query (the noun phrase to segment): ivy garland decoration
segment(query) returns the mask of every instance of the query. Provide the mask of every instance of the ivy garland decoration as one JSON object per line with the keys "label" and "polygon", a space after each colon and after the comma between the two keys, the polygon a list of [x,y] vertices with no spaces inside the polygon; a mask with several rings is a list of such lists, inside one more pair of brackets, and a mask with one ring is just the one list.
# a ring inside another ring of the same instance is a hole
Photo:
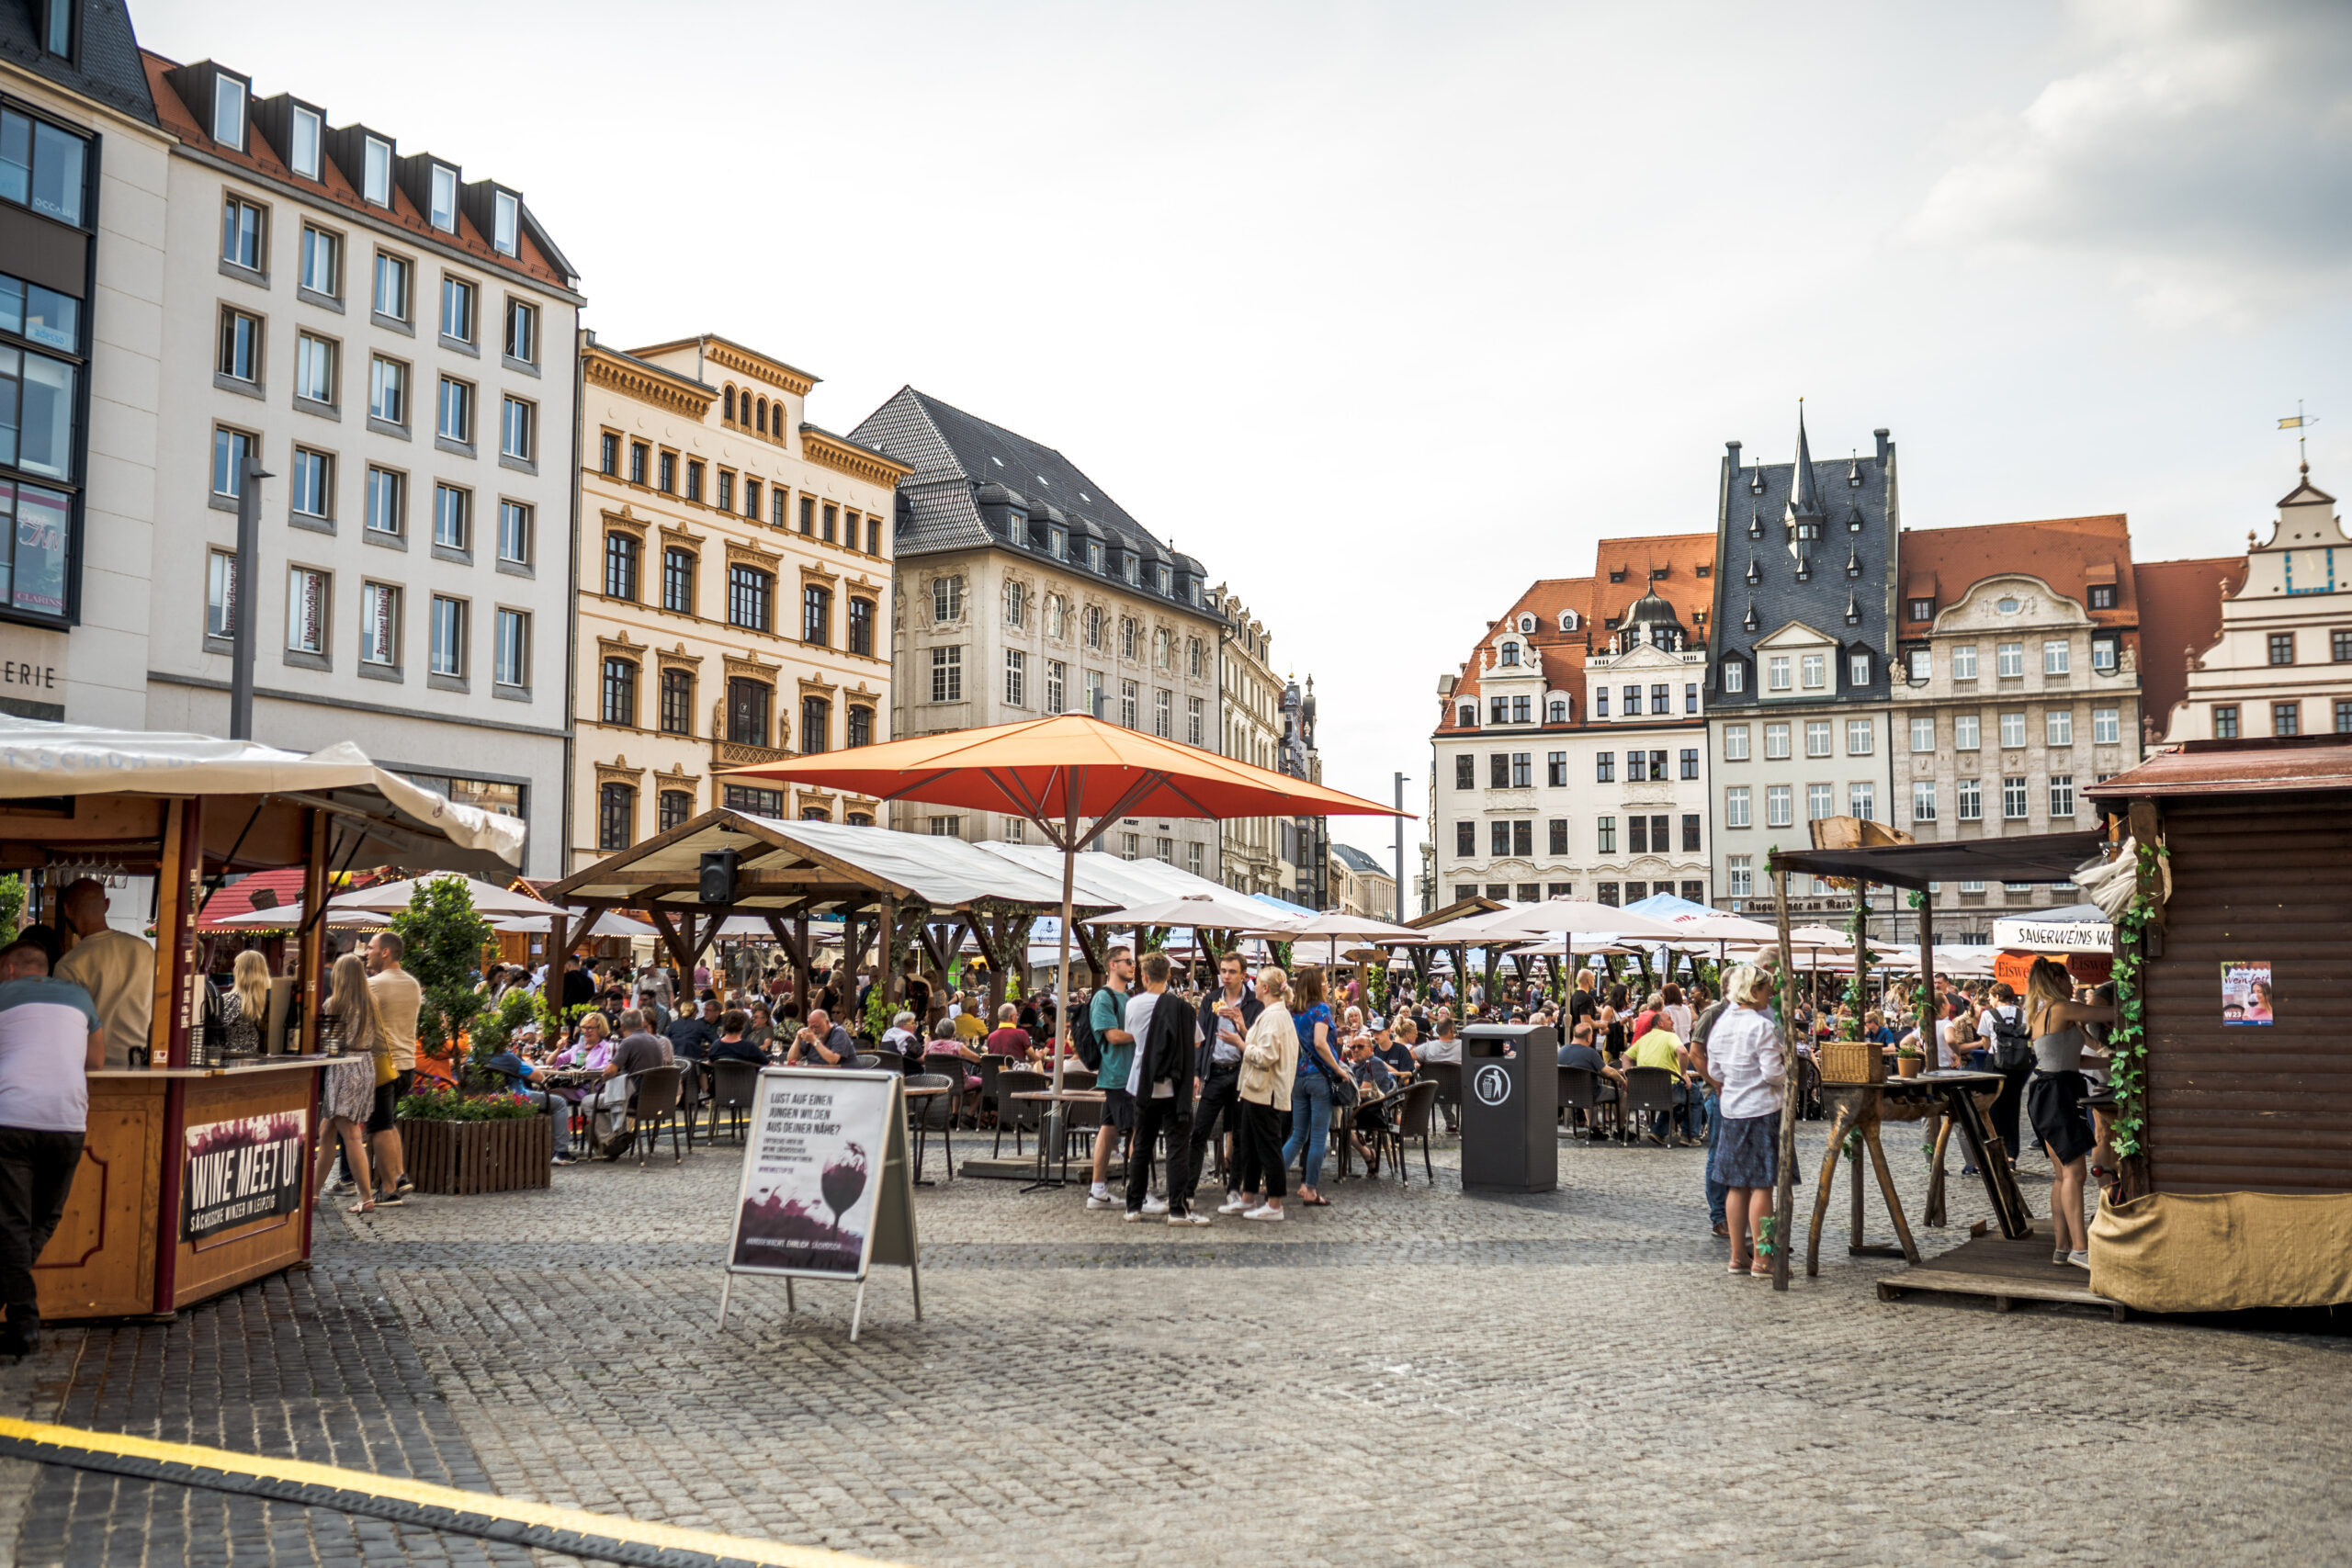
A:
{"label": "ivy garland decoration", "polygon": [[2144,965],[2143,939],[2158,910],[2158,900],[2144,889],[2162,883],[2159,857],[2169,855],[2165,848],[2143,844],[2137,849],[2138,888],[2119,919],[2117,952],[2113,971],[2118,1021],[2109,1032],[2110,1057],[2109,1077],[2117,1097],[2117,1112],[2112,1130],[2112,1145],[2118,1156],[2128,1157],[2143,1153],[2146,1047],[2142,974]]}

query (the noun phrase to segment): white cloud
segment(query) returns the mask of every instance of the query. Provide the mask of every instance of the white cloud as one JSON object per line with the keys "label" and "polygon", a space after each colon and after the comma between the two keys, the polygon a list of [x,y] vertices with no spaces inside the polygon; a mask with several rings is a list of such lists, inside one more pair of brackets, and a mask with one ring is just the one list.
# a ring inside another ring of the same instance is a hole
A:
{"label": "white cloud", "polygon": [[2082,66],[2050,81],[2022,112],[1964,132],[1977,145],[1936,182],[1912,224],[1913,237],[1933,243],[2034,254],[2068,253],[2093,259],[2154,315],[2167,318],[2255,314],[2342,286],[2352,269],[2352,9],[2335,0],[2080,0],[2073,19]]}

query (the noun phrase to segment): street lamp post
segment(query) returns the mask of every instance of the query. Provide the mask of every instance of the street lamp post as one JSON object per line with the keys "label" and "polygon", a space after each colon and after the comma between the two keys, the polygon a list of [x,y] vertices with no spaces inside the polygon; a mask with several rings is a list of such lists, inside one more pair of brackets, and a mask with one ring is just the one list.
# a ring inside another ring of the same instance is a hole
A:
{"label": "street lamp post", "polygon": [[232,739],[251,739],[252,728],[255,650],[255,584],[258,571],[259,481],[274,477],[263,469],[258,457],[249,446],[243,461],[238,499],[237,539],[233,587],[232,634],[232,672],[229,733]]}
{"label": "street lamp post", "polygon": [[[1403,818],[1400,814],[1392,823],[1394,833],[1395,910],[1393,918],[1397,924],[1404,923],[1405,888],[1404,873]],[[1406,776],[1401,771],[1394,773],[1395,803],[1397,810],[1402,813]]]}

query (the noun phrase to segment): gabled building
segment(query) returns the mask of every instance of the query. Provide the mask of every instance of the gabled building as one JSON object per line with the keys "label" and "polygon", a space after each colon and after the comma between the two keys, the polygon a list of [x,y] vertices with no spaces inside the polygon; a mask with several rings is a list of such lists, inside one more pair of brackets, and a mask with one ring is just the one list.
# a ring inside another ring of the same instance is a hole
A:
{"label": "gabled building", "polygon": [[[1894,646],[1894,573],[1899,520],[1894,447],[1885,429],[1876,430],[1872,455],[1815,460],[1801,410],[1795,456],[1790,464],[1745,463],[1738,441],[1728,444],[1721,476],[1708,694],[1710,751],[1719,797],[1713,852],[1720,907],[1758,914],[1775,907],[1765,879],[1766,855],[1773,846],[1796,849],[1809,844],[1807,821],[1838,815],[1889,821],[1891,656]],[[1806,912],[1825,913],[1851,906],[1842,896],[1792,886]]]}
{"label": "gabled building", "polygon": [[1369,853],[1346,844],[1334,842],[1330,846],[1329,888],[1334,907],[1340,912],[1362,918],[1390,919],[1396,919],[1396,883],[1393,871]]}
{"label": "gabled building", "polygon": [[[1207,599],[1204,568],[1148,531],[1061,453],[906,386],[858,424],[849,439],[909,468],[897,491],[892,735],[909,738],[1074,710],[1206,749],[1219,744],[1217,646],[1226,623]],[[1100,847],[1127,858],[1156,857],[1206,877],[1218,870],[1216,824],[1195,818],[1133,818],[1112,827]],[[894,828],[1021,842],[1028,824],[1019,815],[951,812],[904,804],[892,807]]]}

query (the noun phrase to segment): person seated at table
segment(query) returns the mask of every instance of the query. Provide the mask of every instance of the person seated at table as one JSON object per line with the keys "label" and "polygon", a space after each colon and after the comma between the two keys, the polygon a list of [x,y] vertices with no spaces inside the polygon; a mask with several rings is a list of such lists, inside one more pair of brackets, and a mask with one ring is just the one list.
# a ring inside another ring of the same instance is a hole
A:
{"label": "person seated at table", "polygon": [[986,1035],[983,1054],[1015,1059],[1025,1059],[1035,1043],[1033,1035],[1018,1022],[1019,1010],[1010,1002],[999,1007],[997,1026]]}
{"label": "person seated at table", "polygon": [[856,1051],[847,1030],[834,1023],[827,1010],[820,1007],[809,1011],[808,1023],[797,1032],[786,1057],[786,1066],[815,1067],[855,1065]]}
{"label": "person seated at table", "polygon": [[698,1010],[683,1009],[662,1032],[667,1039],[675,1057],[698,1063],[706,1058],[710,1045],[717,1040],[720,1010],[715,1000],[706,1000]]}
{"label": "person seated at table", "polygon": [[1593,1132],[1598,1133],[1599,1107],[1618,1103],[1625,1082],[1623,1072],[1608,1065],[1593,1043],[1597,1031],[1592,1021],[1588,1018],[1577,1021],[1572,1029],[1570,1040],[1557,1050],[1557,1065],[1563,1067],[1588,1070],[1597,1074]]}
{"label": "person seated at table", "polygon": [[722,1013],[719,1021],[719,1037],[711,1047],[707,1060],[713,1063],[723,1061],[744,1061],[765,1066],[769,1060],[766,1051],[749,1038],[751,1015],[740,1009],[731,1009]]}
{"label": "person seated at table", "polygon": [[775,1022],[769,1003],[763,999],[752,1001],[746,1010],[751,1022],[742,1038],[765,1053],[770,1049],[775,1032]]}
{"label": "person seated at table", "polygon": [[975,1045],[989,1032],[989,1025],[982,1014],[982,1009],[977,998],[967,996],[962,998],[962,1010],[955,1021],[957,1038],[967,1044]]}
{"label": "person seated at table", "polygon": [[616,1157],[627,1145],[621,1135],[630,1131],[639,1074],[671,1064],[674,1058],[670,1042],[649,1032],[643,1011],[628,1009],[620,1017],[621,1037],[612,1048],[603,1069],[603,1085],[591,1122],[591,1147],[609,1160]]}
{"label": "person seated at table", "polygon": [[1367,1030],[1347,1039],[1343,1063],[1358,1088],[1358,1100],[1351,1115],[1350,1134],[1358,1156],[1363,1160],[1367,1176],[1378,1175],[1377,1144],[1366,1145],[1363,1134],[1384,1132],[1388,1126],[1397,1080],[1388,1066],[1376,1053],[1374,1036]]}
{"label": "person seated at table", "polygon": [[[1687,1121],[1690,1099],[1687,1076],[1688,1061],[1683,1043],[1666,1023],[1661,1011],[1649,1028],[1631,1042],[1624,1058],[1628,1067],[1657,1067],[1668,1071],[1674,1077],[1673,1100],[1675,1121]],[[1645,1136],[1650,1143],[1663,1145],[1670,1112],[1656,1112]]]}
{"label": "person seated at table", "polygon": [[1419,1061],[1423,1064],[1441,1063],[1460,1063],[1462,1059],[1461,1046],[1457,1034],[1457,1025],[1448,1010],[1441,1010],[1436,1038],[1419,1047],[1417,1054]]}
{"label": "person seated at table", "polygon": [[614,1042],[607,1021],[601,1013],[592,1012],[582,1017],[575,1028],[572,1048],[575,1065],[602,1073],[609,1066]]}
{"label": "person seated at table", "polygon": [[925,1058],[925,1069],[960,1079],[965,1089],[961,1097],[967,1113],[976,1114],[982,1080],[974,1065],[986,1059],[987,1055],[961,1036],[956,1021],[943,1018],[934,1027]]}
{"label": "person seated at table", "polygon": [[530,1101],[551,1118],[553,1132],[551,1165],[567,1166],[575,1163],[571,1153],[571,1101],[556,1094],[531,1087],[529,1081],[539,1069],[511,1046],[495,1054],[483,1065],[490,1073],[501,1075],[511,1080],[513,1091]]}
{"label": "person seated at table", "polygon": [[918,1055],[922,1045],[922,1036],[917,1032],[915,1014],[902,1009],[894,1015],[889,1028],[885,1031],[880,1043],[885,1050],[898,1053],[903,1058]]}
{"label": "person seated at table", "polygon": [[1393,1073],[1411,1074],[1418,1065],[1413,1051],[1415,1026],[1413,1019],[1408,1016],[1373,1020],[1374,1054],[1389,1066]]}

